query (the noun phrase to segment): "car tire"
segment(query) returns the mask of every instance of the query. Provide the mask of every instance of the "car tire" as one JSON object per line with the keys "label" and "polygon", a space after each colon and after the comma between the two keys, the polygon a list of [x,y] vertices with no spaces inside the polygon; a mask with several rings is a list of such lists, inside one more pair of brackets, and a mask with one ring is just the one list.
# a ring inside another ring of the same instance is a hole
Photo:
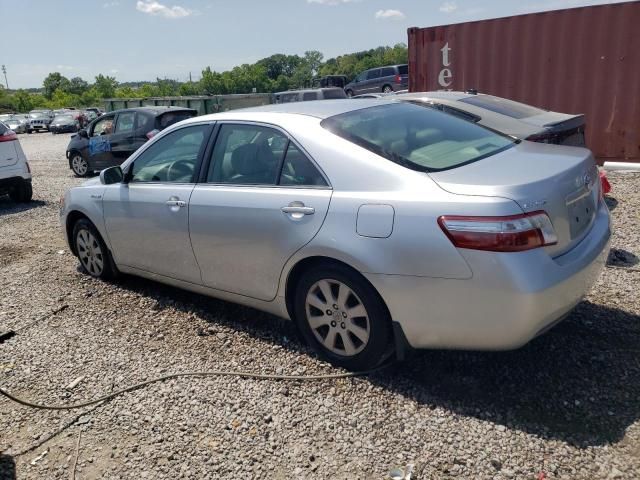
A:
{"label": "car tire", "polygon": [[32,190],[32,185],[30,181],[23,181],[16,186],[11,189],[9,193],[9,197],[15,202],[20,203],[27,203],[31,201],[33,193]]}
{"label": "car tire", "polygon": [[31,134],[32,133],[32,129],[27,129],[26,132],[27,134]]}
{"label": "car tire", "polygon": [[[356,371],[368,370],[377,366],[385,359],[390,351],[390,345],[392,336],[390,316],[384,302],[372,286],[359,274],[346,267],[338,265],[332,265],[311,269],[302,274],[295,292],[294,305],[294,317],[300,332],[305,341],[334,365]],[[333,298],[328,299],[325,294]]]}
{"label": "car tire", "polygon": [[93,277],[105,280],[109,280],[115,278],[117,274],[116,268],[110,253],[100,234],[92,223],[87,218],[80,218],[74,225],[72,235],[72,240],[75,252],[80,262],[83,271]]}
{"label": "car tire", "polygon": [[348,90],[344,93],[346,93],[347,97],[352,98],[354,94],[352,90]]}
{"label": "car tire", "polygon": [[89,167],[88,162],[84,159],[80,153],[73,153],[70,159],[70,166],[72,170],[77,177],[85,177],[89,175]]}
{"label": "car tire", "polygon": [[393,92],[393,88],[389,85],[385,85],[384,87],[383,85],[382,92],[385,93],[389,93]]}

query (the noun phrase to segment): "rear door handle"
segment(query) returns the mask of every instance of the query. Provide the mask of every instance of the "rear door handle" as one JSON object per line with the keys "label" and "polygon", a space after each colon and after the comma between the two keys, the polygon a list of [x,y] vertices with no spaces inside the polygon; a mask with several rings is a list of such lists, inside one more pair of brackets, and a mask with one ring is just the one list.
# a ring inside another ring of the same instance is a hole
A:
{"label": "rear door handle", "polygon": [[299,206],[289,205],[281,208],[282,212],[287,213],[285,214],[311,215],[315,213],[315,209],[312,207],[308,207],[303,205]]}
{"label": "rear door handle", "polygon": [[166,205],[171,206],[181,207],[185,207],[186,205],[186,201],[185,201],[174,199],[173,198],[167,201],[166,200]]}

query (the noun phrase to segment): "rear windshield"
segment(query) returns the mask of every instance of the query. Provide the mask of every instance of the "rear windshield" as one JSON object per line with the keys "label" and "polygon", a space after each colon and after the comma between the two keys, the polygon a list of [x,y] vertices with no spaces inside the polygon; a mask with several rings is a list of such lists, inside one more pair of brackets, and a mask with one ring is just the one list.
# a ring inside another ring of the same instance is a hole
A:
{"label": "rear windshield", "polygon": [[400,75],[408,75],[408,65],[402,65],[398,66],[398,71]]}
{"label": "rear windshield", "polygon": [[158,126],[160,130],[164,129],[173,124],[192,117],[195,116],[195,112],[183,111],[176,112],[169,112],[165,113],[158,118]]}
{"label": "rear windshield", "polygon": [[407,103],[381,105],[353,111],[328,118],[321,122],[322,126],[337,135],[387,159],[411,169],[421,171],[438,171],[454,168],[492,155],[511,147],[515,143],[512,138],[499,134],[485,128],[435,110]]}
{"label": "rear windshield", "polygon": [[545,113],[546,111],[535,107],[510,100],[489,95],[479,95],[460,99],[461,102],[466,103],[517,119],[529,117]]}

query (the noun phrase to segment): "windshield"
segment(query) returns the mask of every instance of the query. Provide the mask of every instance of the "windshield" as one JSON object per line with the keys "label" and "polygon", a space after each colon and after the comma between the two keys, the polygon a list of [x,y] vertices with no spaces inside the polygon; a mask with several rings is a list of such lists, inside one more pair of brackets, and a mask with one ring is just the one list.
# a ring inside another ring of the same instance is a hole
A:
{"label": "windshield", "polygon": [[54,118],[54,122],[71,122],[73,121],[73,117],[70,115],[58,115]]}
{"label": "windshield", "polygon": [[37,118],[49,116],[44,112],[32,112],[28,115],[32,118]]}
{"label": "windshield", "polygon": [[515,143],[513,139],[482,127],[435,110],[406,103],[398,103],[366,108],[327,118],[321,122],[322,126],[335,134],[387,159],[411,169],[421,171],[436,171],[454,168],[489,156],[511,147]]}
{"label": "windshield", "polygon": [[466,103],[517,119],[539,115],[545,113],[546,111],[532,106],[506,99],[489,95],[475,95],[466,98],[460,99],[460,102]]}

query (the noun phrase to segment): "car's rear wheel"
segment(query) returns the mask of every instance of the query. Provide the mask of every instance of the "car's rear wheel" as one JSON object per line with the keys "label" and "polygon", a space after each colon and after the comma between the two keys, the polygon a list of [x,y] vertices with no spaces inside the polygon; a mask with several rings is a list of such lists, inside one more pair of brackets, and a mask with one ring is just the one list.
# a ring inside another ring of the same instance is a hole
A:
{"label": "car's rear wheel", "polygon": [[14,202],[25,203],[32,201],[32,185],[30,181],[22,181],[11,189],[9,192],[9,196]]}
{"label": "car's rear wheel", "polygon": [[388,350],[391,338],[390,319],[386,308],[376,291],[361,276],[347,268],[337,265],[312,269],[303,274],[297,287],[294,306],[296,322],[305,340],[333,364],[352,370],[365,370],[375,367],[383,361]]}
{"label": "car's rear wheel", "polygon": [[389,93],[393,92],[393,90],[391,86],[387,85],[385,85],[382,90],[383,93]]}
{"label": "car's rear wheel", "polygon": [[352,90],[347,90],[346,93],[347,97],[352,98],[354,94]]}
{"label": "car's rear wheel", "polygon": [[81,154],[77,153],[73,153],[70,161],[71,167],[75,175],[79,177],[84,177],[88,175],[89,169],[88,162],[83,158]]}
{"label": "car's rear wheel", "polygon": [[75,224],[73,230],[73,236],[74,248],[82,267],[85,272],[94,277],[106,280],[114,277],[116,272],[112,258],[108,249],[94,225],[86,219],[79,219]]}

